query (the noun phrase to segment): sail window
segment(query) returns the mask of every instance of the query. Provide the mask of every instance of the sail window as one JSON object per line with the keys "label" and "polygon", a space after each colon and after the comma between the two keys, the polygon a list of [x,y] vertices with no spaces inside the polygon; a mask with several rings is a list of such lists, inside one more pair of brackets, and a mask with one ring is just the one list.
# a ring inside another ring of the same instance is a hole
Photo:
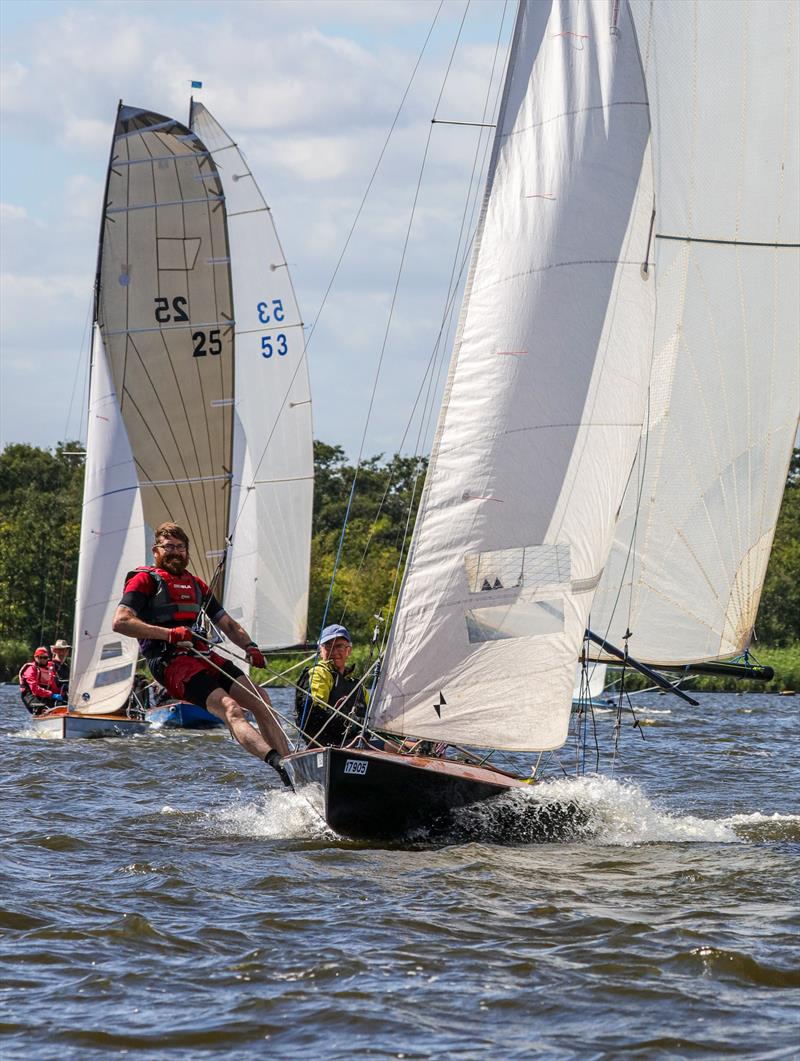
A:
{"label": "sail window", "polygon": [[536,545],[482,553],[467,554],[464,559],[470,593],[514,589],[538,589],[569,585],[571,571],[570,548],[567,543],[548,545]]}
{"label": "sail window", "polygon": [[133,663],[124,666],[115,668],[98,673],[95,678],[94,685],[95,688],[112,685],[130,678],[133,670]]}
{"label": "sail window", "polygon": [[100,660],[105,660],[120,657],[123,655],[123,649],[121,641],[113,641],[105,644],[102,648],[100,656]]}
{"label": "sail window", "polygon": [[518,601],[508,605],[485,608],[476,608],[465,613],[468,635],[470,644],[490,641],[539,636],[558,633],[564,629],[564,611],[562,599],[535,601]]}
{"label": "sail window", "polygon": [[184,271],[193,269],[197,258],[201,243],[200,238],[177,238],[159,237],[157,241],[158,245],[158,270],[163,271],[177,270]]}

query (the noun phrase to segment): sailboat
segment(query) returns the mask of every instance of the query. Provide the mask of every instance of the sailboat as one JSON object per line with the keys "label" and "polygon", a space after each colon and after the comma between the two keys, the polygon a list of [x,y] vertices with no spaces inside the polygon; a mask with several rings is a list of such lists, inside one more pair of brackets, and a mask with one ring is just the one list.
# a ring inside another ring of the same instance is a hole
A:
{"label": "sailboat", "polygon": [[86,466],[69,710],[35,722],[58,737],[137,733],[149,724],[127,714],[138,654],[137,643],[112,632],[111,621],[128,572],[147,562],[155,526],[170,519],[184,527],[192,543],[191,569],[208,583],[233,617],[242,619],[263,650],[282,648],[305,640],[314,470],[310,396],[302,321],[270,212],[239,149],[205,108],[193,100],[189,125],[150,111],[119,104],[107,175],[96,282]]}
{"label": "sailboat", "polygon": [[[798,60],[796,6],[780,3],[714,5],[674,0],[523,0],[518,8],[481,215],[430,464],[399,599],[365,732],[541,756],[567,741],[576,663],[582,657],[591,616],[593,646],[637,645],[644,661],[712,666],[749,645],[800,408],[798,349]],[[309,748],[286,757],[297,781],[333,829],[348,838],[393,839],[442,824],[457,811],[536,780],[475,762],[401,753],[357,742],[349,748]]]}

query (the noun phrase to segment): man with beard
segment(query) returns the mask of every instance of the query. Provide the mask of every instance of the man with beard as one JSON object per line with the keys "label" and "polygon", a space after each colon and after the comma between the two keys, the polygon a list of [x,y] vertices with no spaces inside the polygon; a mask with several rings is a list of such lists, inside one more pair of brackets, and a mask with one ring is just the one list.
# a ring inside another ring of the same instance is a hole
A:
{"label": "man with beard", "polygon": [[[203,707],[226,723],[233,737],[249,752],[266,762],[278,772],[285,784],[291,783],[279,759],[290,751],[285,736],[271,709],[269,698],[252,683],[246,688],[243,672],[230,661],[207,649],[204,641],[195,642],[191,627],[202,610],[232,643],[243,649],[250,665],[265,667],[264,657],[247,632],[221,606],[204,582],[189,572],[189,540],[184,530],[175,523],[163,523],[156,530],[153,548],[154,564],[129,573],[112,625],[115,632],[139,639],[140,648],[154,679],[166,688],[172,697]],[[244,715],[245,708],[253,713],[258,728],[254,729]]]}

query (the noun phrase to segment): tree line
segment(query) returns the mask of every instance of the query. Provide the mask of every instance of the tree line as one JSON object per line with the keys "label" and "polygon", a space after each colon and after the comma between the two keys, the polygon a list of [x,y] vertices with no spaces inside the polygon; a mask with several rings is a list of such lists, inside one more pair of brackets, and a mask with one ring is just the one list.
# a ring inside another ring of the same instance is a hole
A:
{"label": "tree line", "polygon": [[[391,616],[421,492],[427,462],[425,458],[377,455],[361,463],[353,491],[355,470],[340,446],[315,442],[315,485],[308,634],[313,641],[324,622],[345,622],[357,642],[370,641],[375,627],[384,628]],[[48,450],[25,444],[9,445],[0,455],[0,680],[12,680],[35,646],[72,638],[83,482],[81,444],[70,440]],[[800,640],[800,450],[794,450],[756,626],[759,646],[789,646]],[[335,564],[336,576],[333,591],[328,593]],[[347,531],[342,539],[342,524],[348,513]]]}

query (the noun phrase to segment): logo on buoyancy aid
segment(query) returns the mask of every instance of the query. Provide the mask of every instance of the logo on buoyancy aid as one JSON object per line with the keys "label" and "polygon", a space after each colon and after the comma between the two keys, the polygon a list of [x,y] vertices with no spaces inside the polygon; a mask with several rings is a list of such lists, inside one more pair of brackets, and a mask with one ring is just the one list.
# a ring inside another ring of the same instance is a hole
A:
{"label": "logo on buoyancy aid", "polygon": [[155,625],[177,625],[194,623],[201,610],[203,598],[203,590],[199,580],[186,571],[178,577],[153,566],[140,566],[128,574],[126,582],[139,572],[147,572],[155,582],[157,588],[140,614],[140,618]]}

